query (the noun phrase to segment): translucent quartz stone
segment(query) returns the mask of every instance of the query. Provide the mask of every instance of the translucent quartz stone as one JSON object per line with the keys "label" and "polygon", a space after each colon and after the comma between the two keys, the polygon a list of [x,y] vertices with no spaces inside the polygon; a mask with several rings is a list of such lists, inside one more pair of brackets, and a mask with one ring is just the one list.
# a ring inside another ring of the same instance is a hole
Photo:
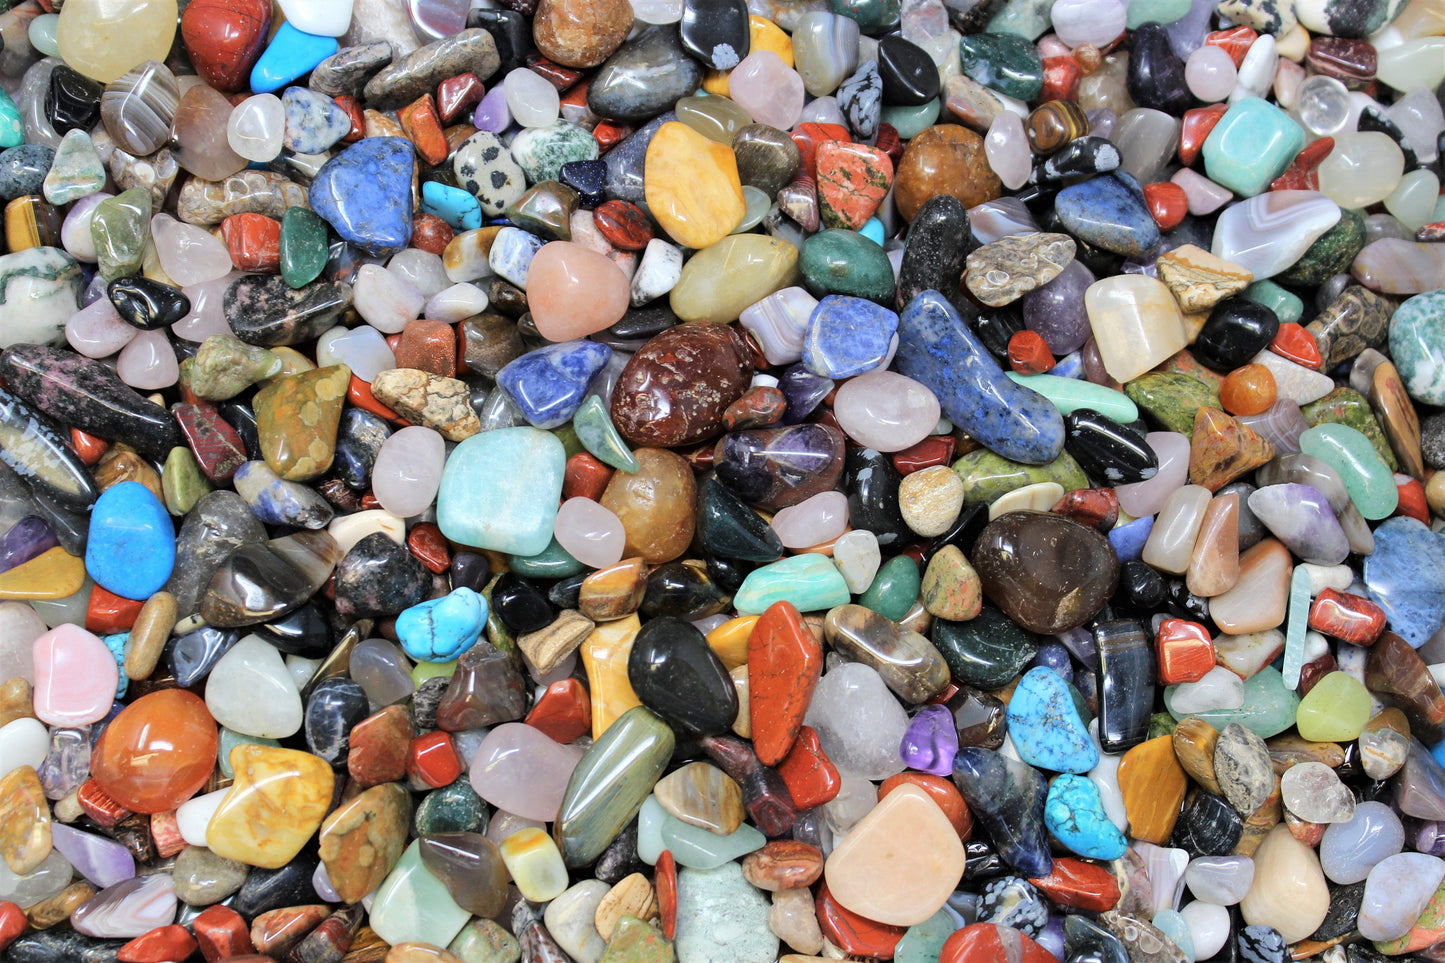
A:
{"label": "translucent quartz stone", "polygon": [[1422,163],[1431,163],[1439,156],[1437,138],[1445,129],[1445,110],[1429,90],[1423,87],[1417,87],[1398,99],[1387,109],[1387,117],[1401,129],[1406,141]]}
{"label": "translucent quartz stone", "polygon": [[1178,119],[1161,111],[1150,108],[1134,108],[1123,113],[1114,132],[1108,136],[1120,151],[1120,169],[1132,175],[1142,184],[1157,181],[1174,156],[1179,140],[1181,124]]}
{"label": "translucent quartz stone", "polygon": [[398,273],[376,264],[366,264],[359,269],[353,287],[353,303],[358,313],[371,325],[386,334],[400,334],[409,323],[417,318],[425,304],[425,295]]}
{"label": "translucent quartz stone", "polygon": [[183,292],[191,302],[191,311],[183,318],[172,325],[171,330],[175,336],[184,340],[200,342],[213,335],[220,334],[231,335],[231,330],[224,313],[224,296],[232,281],[241,276],[238,272],[230,272],[217,279],[201,282],[183,287]]}
{"label": "translucent quartz stone", "polygon": [[1349,91],[1340,80],[1320,75],[1305,79],[1296,92],[1294,114],[1307,132],[1316,136],[1332,136],[1343,129],[1349,117],[1350,109]]}
{"label": "translucent quartz stone", "polygon": [[1335,147],[1318,167],[1320,192],[1340,206],[1351,209],[1360,208],[1382,201],[1389,196],[1399,182],[1404,169],[1404,156],[1399,147],[1388,135],[1375,131],[1343,133],[1335,137]]}
{"label": "translucent quartz stone", "polygon": [[1106,47],[1124,32],[1127,19],[1127,5],[1119,0],[1057,0],[1049,10],[1049,16],[1054,30],[1060,40],[1071,49],[1082,44],[1091,44],[1096,47]]}
{"label": "translucent quartz stone", "polygon": [[1195,682],[1181,684],[1166,692],[1166,702],[1170,711],[1181,716],[1189,714],[1213,711],[1238,709],[1244,704],[1245,694],[1243,683],[1237,675],[1221,666],[1216,666]]}
{"label": "translucent quartz stone", "polygon": [[1185,63],[1185,81],[1191,93],[1201,100],[1210,103],[1224,101],[1235,87],[1237,79],[1237,69],[1231,56],[1222,48],[1212,45],[1203,45],[1190,54]]}
{"label": "translucent quartz stone", "polygon": [[623,523],[615,513],[592,499],[580,497],[566,499],[558,510],[554,525],[554,536],[563,549],[583,564],[593,568],[604,568],[615,564],[621,560],[626,541]]}
{"label": "translucent quartz stone", "polygon": [[1182,575],[1188,567],[1197,535],[1209,502],[1212,496],[1209,490],[1197,485],[1185,485],[1175,490],[1160,511],[1150,532],[1141,556],[1144,562],[1154,568],[1175,575]]}
{"label": "translucent quartz stone", "polygon": [[228,120],[233,111],[229,98],[214,89],[202,84],[190,87],[182,96],[176,110],[172,130],[175,158],[180,167],[202,179],[220,181],[243,169],[247,160],[232,149],[227,140]]}
{"label": "translucent quartz stone", "polygon": [[1190,861],[1184,875],[1184,882],[1196,899],[1221,906],[1231,906],[1241,901],[1248,892],[1254,877],[1254,861],[1248,856],[1229,855],[1199,857]]}
{"label": "translucent quartz stone", "polygon": [[583,754],[581,747],[560,745],[538,729],[522,723],[506,723],[492,728],[469,763],[469,781],[480,797],[499,809],[529,819],[547,821],[555,818],[565,794],[567,783]]}
{"label": "translucent quartz stone", "polygon": [[139,332],[122,350],[117,360],[116,373],[127,385],[140,391],[153,391],[169,387],[177,382],[179,375],[179,368],[175,353],[163,330]]}
{"label": "translucent quartz stone", "polygon": [[224,277],[234,269],[227,247],[222,240],[200,227],[179,221],[169,215],[162,213],[154,216],[151,222],[152,239],[162,268],[175,284],[184,287]]}
{"label": "translucent quartz stone", "polygon": [[67,343],[78,352],[90,358],[105,358],[118,352],[140,333],[137,329],[122,319],[108,298],[102,298],[77,312],[66,322],[65,333]]}
{"label": "translucent quartz stone", "polygon": [[316,360],[319,367],[334,364],[346,364],[357,378],[370,383],[379,372],[397,367],[394,353],[381,333],[373,327],[364,324],[350,329],[338,326],[324,333],[317,341]]}
{"label": "translucent quartz stone", "polygon": [[1171,181],[1184,190],[1188,203],[1189,212],[1197,217],[1212,214],[1233,198],[1232,192],[1189,168],[1181,168],[1171,177]]}
{"label": "translucent quartz stone", "polygon": [[883,779],[904,769],[898,750],[909,723],[908,716],[875,669],[859,663],[844,663],[824,674],[809,705],[805,723],[816,731],[824,751],[839,769],[851,771],[870,779]]}
{"label": "translucent quartz stone", "polygon": [[1156,455],[1158,470],[1154,477],[1142,482],[1115,487],[1121,510],[1137,518],[1154,515],[1163,507],[1170,495],[1186,482],[1190,455],[1190,441],[1186,436],[1173,432],[1151,432],[1146,435],[1146,442]]}
{"label": "translucent quartz stone", "polygon": [[1331,824],[1324,832],[1319,849],[1322,869],[1328,878],[1342,886],[1363,881],[1378,862],[1403,851],[1405,836],[1404,829],[1399,817],[1389,805],[1374,800],[1358,803],[1349,821]]}
{"label": "translucent quartz stone", "polygon": [[265,163],[279,156],[283,146],[285,127],[285,109],[279,97],[269,93],[255,95],[241,102],[232,112],[227,122],[227,141],[232,151],[249,161]]}
{"label": "translucent quartz stone", "polygon": [[365,690],[372,705],[376,707],[391,705],[408,697],[415,687],[411,674],[412,664],[396,645],[384,639],[374,638],[359,642],[352,651],[349,661],[349,675]]}
{"label": "translucent quartz stone", "polygon": [[1022,120],[1017,114],[1004,110],[994,118],[989,127],[985,140],[985,153],[991,168],[1008,189],[1016,190],[1025,184],[1033,170],[1032,154]]}
{"label": "translucent quartz stone", "polygon": [[485,311],[489,303],[487,294],[475,284],[469,283],[454,284],[431,296],[424,306],[423,315],[426,319],[441,321],[447,324],[454,324]]}
{"label": "translucent quartz stone", "polygon": [[1177,302],[1163,282],[1141,275],[1119,275],[1094,282],[1085,292],[1085,305],[1100,356],[1109,376],[1120,382],[1127,382],[1148,371],[1186,346],[1187,336]]}
{"label": "translucent quartz stone", "polygon": [[219,659],[206,681],[206,705],[218,723],[236,732],[262,738],[282,739],[299,731],[303,720],[301,697],[283,662],[279,650],[254,634],[243,638]]}
{"label": "translucent quartz stone", "polygon": [[1434,90],[1445,78],[1445,37],[1431,36],[1408,41],[1400,45],[1378,50],[1377,75],[1379,81],[1396,90],[1403,91],[1417,89]]}
{"label": "translucent quartz stone", "polygon": [[1340,206],[1318,191],[1281,190],[1268,192],[1228,206],[1217,218],[1211,253],[1252,273],[1256,280],[1270,278],[1295,264],[1313,242],[1336,224],[1340,218]]}
{"label": "translucent quartz stone", "polygon": [[804,103],[804,82],[800,75],[771,50],[756,50],[743,59],[729,74],[730,97],[748,112],[755,123],[762,123],[783,130],[788,130],[799,121]]}
{"label": "translucent quartz stone", "polygon": [[926,439],[937,425],[941,410],[935,394],[921,383],[893,371],[873,371],[847,380],[837,391],[833,408],[839,425],[849,437],[863,446],[885,452],[900,451]]}
{"label": "translucent quartz stone", "polygon": [[524,127],[538,128],[551,126],[557,121],[560,111],[559,93],[551,83],[532,70],[519,67],[509,72],[502,83],[507,105],[516,123]]}
{"label": "translucent quartz stone", "polygon": [[96,249],[91,232],[91,216],[101,202],[114,196],[105,192],[97,192],[72,203],[61,226],[61,243],[65,250],[79,261],[94,263],[97,259]]}
{"label": "translucent quartz stone", "polygon": [[34,679],[33,652],[33,642],[46,632],[46,626],[32,607],[22,602],[6,601],[0,603],[0,676],[7,680],[19,676],[33,683]]}
{"label": "translucent quartz stone", "polygon": [[828,542],[846,532],[848,521],[848,502],[845,493],[833,491],[816,494],[798,504],[781,509],[773,518],[772,527],[786,548],[803,548]]}
{"label": "translucent quartz stone", "polygon": [[74,871],[71,865],[61,853],[53,849],[51,853],[45,858],[37,869],[26,875],[15,875],[4,861],[0,859],[0,899],[14,902],[24,909],[62,892],[71,881]]}
{"label": "translucent quartz stone", "polygon": [[1395,189],[1384,201],[1386,209],[1409,229],[1416,230],[1430,222],[1440,193],[1440,181],[1434,172],[1423,168],[1409,172],[1402,177]]}
{"label": "translucent quartz stone", "polygon": [[57,42],[61,58],[70,66],[89,77],[102,83],[110,83],[141,62],[149,60],[160,62],[167,60],[177,28],[178,8],[176,0],[82,0],[67,9],[62,8],[57,25]]}
{"label": "translucent quartz stone", "polygon": [[386,439],[376,457],[372,472],[372,488],[382,507],[393,514],[403,518],[419,515],[431,505],[438,489],[445,460],[445,440],[433,429],[421,426],[408,426],[396,432]]}

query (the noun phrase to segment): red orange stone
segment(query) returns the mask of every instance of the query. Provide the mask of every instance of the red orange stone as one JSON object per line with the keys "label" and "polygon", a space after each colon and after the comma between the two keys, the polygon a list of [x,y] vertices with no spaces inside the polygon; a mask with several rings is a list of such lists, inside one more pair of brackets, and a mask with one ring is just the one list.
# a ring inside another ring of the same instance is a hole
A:
{"label": "red orange stone", "polygon": [[180,26],[181,39],[197,72],[210,86],[227,93],[245,89],[251,68],[259,57],[269,33],[272,15],[271,0],[194,0],[185,7]]}
{"label": "red orange stone", "polygon": [[940,808],[963,840],[970,840],[973,830],[973,821],[971,813],[960,792],[951,781],[930,774],[908,771],[890,777],[881,784],[878,790],[879,801],[901,785],[912,785],[924,790]]}
{"label": "red orange stone", "polygon": [[372,393],[370,384],[353,374],[347,390],[347,399],[351,404],[375,414],[390,421],[399,421],[399,416],[391,409],[377,401]]}
{"label": "red orange stone", "polygon": [[976,923],[954,932],[945,942],[939,954],[939,963],[1055,963],[1056,958],[1026,934],[1010,926],[992,923]]}
{"label": "red orange stone", "polygon": [[1160,623],[1155,639],[1160,684],[1171,685],[1198,681],[1216,665],[1215,650],[1210,632],[1202,624],[1177,618],[1167,618]]}
{"label": "red orange stone", "polygon": [[789,134],[800,152],[800,160],[798,172],[812,178],[815,172],[816,152],[822,143],[830,141],[840,141],[847,142],[851,140],[848,130],[840,125],[809,122],[796,125]]}
{"label": "red orange stone", "polygon": [[834,140],[820,143],[814,160],[820,215],[824,227],[858,230],[872,217],[886,196],[893,180],[894,168],[892,159],[885,153],[871,146]]}
{"label": "red orange stone", "polygon": [[335,99],[336,104],[346,111],[351,121],[351,129],[342,139],[342,143],[355,143],[365,137],[365,115],[362,107],[355,97],[347,95],[338,95]]}
{"label": "red orange stone", "polygon": [[184,960],[197,950],[198,945],[195,939],[185,927],[175,924],[158,927],[124,944],[117,952],[117,959],[122,963],[165,963],[169,961]]}
{"label": "red orange stone", "polygon": [[381,710],[359,723],[351,732],[347,762],[348,773],[360,789],[387,782],[399,780],[405,776],[408,752],[414,729],[410,713],[405,706],[393,705]]}
{"label": "red orange stone", "polygon": [[654,888],[659,910],[661,927],[664,937],[670,940],[675,938],[677,918],[677,881],[675,860],[670,850],[662,850],[655,866]]}
{"label": "red orange stone", "polygon": [[556,742],[563,745],[568,744],[591,730],[591,703],[585,687],[576,679],[569,678],[552,683],[528,713],[523,722],[545,733]]}
{"label": "red orange stone", "polygon": [[563,498],[584,497],[596,501],[600,500],[615,471],[587,452],[580,452],[568,457],[564,471]]}
{"label": "red orange stone", "polygon": [[423,212],[418,212],[413,215],[413,230],[410,246],[440,256],[455,236],[455,231],[443,220],[435,215]]}
{"label": "red orange stone", "polygon": [[1270,351],[1298,364],[1317,371],[1322,363],[1322,358],[1316,341],[1312,333],[1297,322],[1280,323],[1278,331],[1268,347]]}
{"label": "red orange stone", "polygon": [[429,788],[438,788],[451,784],[461,775],[461,765],[448,732],[434,731],[413,739],[409,748],[405,772],[413,782]]}
{"label": "red orange stone", "polygon": [[1119,511],[1118,496],[1112,488],[1099,489],[1079,489],[1068,492],[1050,509],[1053,513],[1062,515],[1084,525],[1106,532],[1112,528],[1117,520]]}
{"label": "red orange stone", "polygon": [[331,908],[323,903],[279,908],[262,913],[253,919],[250,933],[253,944],[259,952],[279,959],[283,957],[311,931],[330,915]]}
{"label": "red orange stone", "polygon": [[280,253],[279,248],[281,229],[279,221],[257,213],[242,213],[225,218],[221,225],[222,236],[235,266],[242,271],[254,273],[278,273],[280,265]]}
{"label": "red orange stone", "polygon": [[255,949],[250,939],[249,928],[244,918],[235,910],[223,905],[214,905],[201,912],[191,923],[195,939],[207,963],[214,963],[218,961],[254,953]]}
{"label": "red orange stone", "polygon": [[1143,198],[1152,216],[1161,230],[1168,231],[1178,226],[1188,212],[1188,198],[1182,187],[1175,183],[1166,181],[1151,183],[1143,186]]}
{"label": "red orange stone", "polygon": [[96,465],[109,448],[108,442],[73,427],[70,430],[71,446],[83,462],[89,467]]}
{"label": "red orange stone", "polygon": [[749,704],[755,753],[764,765],[776,765],[784,759],[798,734],[822,671],[823,654],[821,644],[803,622],[799,611],[790,602],[782,601],[771,605],[754,625],[748,644]]}
{"label": "red orange stone", "polygon": [[1104,912],[1113,908],[1122,897],[1117,877],[1102,865],[1070,857],[1055,857],[1050,875],[1029,880],[1056,903],[1095,912]]}
{"label": "red orange stone", "polygon": [[790,752],[777,768],[797,807],[804,810],[826,803],[837,797],[842,787],[841,775],[824,751],[816,733],[811,727],[803,726],[799,730]]}
{"label": "red orange stone", "polygon": [[100,635],[106,635],[127,632],[134,624],[145,601],[126,599],[116,595],[96,584],[89,599],[85,620],[85,629]]}
{"label": "red orange stone", "polygon": [[77,791],[77,803],[85,814],[98,824],[107,828],[114,827],[134,813],[122,805],[103,789],[94,777],[84,781]]}
{"label": "red orange stone", "polygon": [[905,476],[929,467],[952,463],[957,443],[955,437],[951,435],[930,436],[910,447],[894,453],[891,459],[899,474]]}
{"label": "red orange stone", "polygon": [[1299,152],[1286,170],[1270,184],[1270,190],[1319,190],[1318,168],[1335,146],[1333,138],[1325,136],[1313,141]]}
{"label": "red orange stone", "polygon": [[1042,374],[1053,368],[1056,362],[1043,337],[1033,330],[1023,330],[1017,332],[1010,337],[1007,347],[1007,354],[1010,366],[1013,371],[1022,375]]}
{"label": "red orange stone", "polygon": [[450,552],[446,538],[434,522],[417,523],[407,535],[407,546],[410,553],[430,571],[436,574],[441,574],[447,571],[451,561]]}
{"label": "red orange stone", "polygon": [[1258,33],[1252,28],[1246,25],[1241,25],[1230,29],[1213,32],[1206,36],[1204,44],[1218,47],[1228,53],[1237,68],[1241,65],[1249,49],[1258,37]]}
{"label": "red orange stone", "polygon": [[1059,100],[1064,101],[1076,101],[1078,85],[1084,75],[1083,68],[1071,55],[1043,58],[1044,80],[1044,88],[1038,100],[1043,101]]}
{"label": "red orange stone", "polygon": [[1216,104],[1189,110],[1183,115],[1178,154],[1182,164],[1190,166],[1198,156],[1206,138],[1228,109],[1225,104]]}
{"label": "red orange stone", "polygon": [[204,786],[214,769],[218,748],[217,727],[204,702],[190,691],[169,688],[145,695],[124,708],[104,730],[92,753],[92,775],[101,788],[123,806],[135,812],[152,813],[175,809]]}
{"label": "red orange stone", "polygon": [[1411,478],[1401,481],[1401,476],[1396,475],[1397,487],[1399,501],[1393,515],[1411,517],[1425,524],[1429,524],[1429,509],[1424,487],[1418,479]]}
{"label": "red orange stone", "polygon": [[1308,622],[1310,628],[1354,645],[1372,646],[1384,630],[1387,618],[1385,611],[1376,603],[1365,597],[1338,591],[1332,588],[1324,588],[1310,607]]}
{"label": "red orange stone", "polygon": [[0,902],[0,952],[4,951],[10,944],[24,932],[28,925],[28,921],[24,912],[17,903],[7,900]]}
{"label": "red orange stone", "polygon": [[594,221],[598,230],[613,246],[623,250],[638,251],[643,250],[654,236],[650,221],[645,213],[634,204],[623,200],[614,199],[604,202],[594,210]]}
{"label": "red orange stone", "polygon": [[[907,931],[906,927],[889,925],[866,919],[843,908],[832,896],[825,882],[820,887],[814,902],[819,924],[825,938],[849,954],[877,959],[892,959],[898,943]],[[953,963],[965,963],[961,958]],[[1040,959],[1039,963],[1048,963]]]}
{"label": "red orange stone", "polygon": [[754,385],[748,389],[723,412],[722,424],[725,431],[735,431],[774,425],[781,420],[786,410],[786,397],[779,388],[763,385]]}
{"label": "red orange stone", "polygon": [[1276,402],[1278,391],[1277,382],[1269,368],[1260,364],[1246,364],[1236,369],[1226,376],[1220,386],[1221,405],[1225,411],[1233,415],[1257,415],[1267,410]]}
{"label": "red orange stone", "polygon": [[398,120],[406,136],[413,144],[417,153],[427,164],[436,165],[445,160],[449,152],[448,146],[434,98],[428,93],[398,111]]}
{"label": "red orange stone", "polygon": [[444,124],[449,124],[480,103],[485,91],[482,82],[475,73],[468,71],[444,80],[439,84],[435,98],[439,117]]}

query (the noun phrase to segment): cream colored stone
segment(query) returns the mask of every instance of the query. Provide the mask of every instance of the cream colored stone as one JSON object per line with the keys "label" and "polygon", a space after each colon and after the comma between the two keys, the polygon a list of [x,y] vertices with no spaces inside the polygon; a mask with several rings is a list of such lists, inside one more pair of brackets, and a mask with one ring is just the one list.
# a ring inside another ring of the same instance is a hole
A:
{"label": "cream colored stone", "polygon": [[1319,927],[1329,910],[1330,893],[1316,853],[1295,838],[1283,823],[1271,830],[1254,854],[1255,870],[1252,886],[1239,906],[1247,924],[1273,926],[1290,944],[1305,939]]}

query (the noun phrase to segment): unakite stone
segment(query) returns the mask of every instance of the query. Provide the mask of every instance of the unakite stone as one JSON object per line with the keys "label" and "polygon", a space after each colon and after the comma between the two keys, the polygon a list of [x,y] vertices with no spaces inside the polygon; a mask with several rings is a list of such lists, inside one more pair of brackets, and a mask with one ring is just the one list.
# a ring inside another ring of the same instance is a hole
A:
{"label": "unakite stone", "polygon": [[941,909],[926,921],[908,928],[894,950],[894,963],[937,963],[943,945],[957,928],[954,918],[947,910]]}
{"label": "unakite stone", "polygon": [[288,285],[299,289],[319,277],[326,264],[328,255],[327,226],[325,221],[307,208],[291,207],[283,214],[279,244],[281,275]]}
{"label": "unakite stone", "polygon": [[1379,423],[1372,407],[1364,395],[1349,386],[1342,386],[1333,390],[1323,398],[1302,407],[1301,412],[1307,425],[1314,427],[1324,424],[1337,424],[1350,427],[1365,436],[1380,459],[1393,471],[1399,470],[1398,461]]}
{"label": "unakite stone", "polygon": [[626,473],[635,474],[641,469],[639,463],[612,423],[606,404],[595,394],[586,397],[572,419],[572,426],[580,443],[591,454],[604,463]]}
{"label": "unakite stone", "polygon": [[1303,302],[1301,298],[1269,279],[1254,281],[1242,292],[1240,296],[1268,307],[1275,312],[1281,324],[1298,322],[1303,315]]}
{"label": "unakite stone", "polygon": [[868,588],[858,599],[858,603],[893,621],[901,621],[917,599],[921,581],[917,563],[909,555],[898,555],[882,565]]}
{"label": "unakite stone", "polygon": [[255,395],[254,404],[262,454],[268,466],[286,481],[307,481],[325,472],[332,463],[340,417],[351,378],[350,369],[345,365],[332,365],[274,379]]}
{"label": "unakite stone", "polygon": [[746,881],[740,862],[729,862],[713,870],[681,869],[677,879],[677,919],[675,949],[679,963],[756,963],[778,959],[779,941],[768,926],[769,904],[763,893]]}
{"label": "unakite stone", "polygon": [[584,571],[587,567],[564,549],[553,536],[543,551],[529,556],[509,556],[509,566],[511,570],[520,575],[531,578],[553,579],[564,578]]}
{"label": "unakite stone", "polygon": [[1067,491],[1090,488],[1090,484],[1084,472],[1075,459],[1065,451],[1046,465],[1029,465],[1013,461],[986,449],[979,449],[962,456],[951,466],[964,482],[965,504],[982,503],[990,504],[1009,492],[1025,486],[1042,482],[1057,482]]}
{"label": "unakite stone", "polygon": [[1151,372],[1129,381],[1124,387],[1125,394],[1166,430],[1191,436],[1197,410],[1202,407],[1218,408],[1220,404],[1218,391],[1204,382],[1188,375],[1170,372]]}
{"label": "unakite stone", "polygon": [[463,545],[504,552],[524,557],[537,555],[548,548],[561,492],[566,458],[563,444],[552,434],[530,427],[513,427],[488,431],[463,440],[451,453],[444,468],[437,496],[437,522],[445,536]]}
{"label": "unakite stone", "polygon": [[1318,425],[1302,433],[1299,440],[1301,451],[1325,461],[1339,473],[1354,504],[1366,519],[1376,520],[1388,517],[1398,505],[1398,492],[1390,467],[1381,459],[1368,438],[1361,432],[1347,425],[1327,423]]}
{"label": "unakite stone", "polygon": [[894,298],[895,278],[888,256],[878,244],[858,232],[838,229],[829,229],[813,234],[804,241],[798,266],[810,293],[820,298],[830,294],[848,295],[866,298],[890,306]]}
{"label": "unakite stone", "polygon": [[[1300,700],[1293,690],[1286,688],[1280,671],[1272,666],[1268,666],[1244,682],[1244,700],[1241,707],[1234,709],[1219,709],[1193,713],[1220,731],[1232,722],[1236,722],[1264,738],[1271,738],[1294,724]],[[1179,686],[1170,686],[1165,689],[1165,701],[1171,715],[1177,720],[1185,716],[1172,708],[1173,696]]]}
{"label": "unakite stone", "polygon": [[1342,208],[1339,222],[1314,241],[1294,265],[1277,276],[1280,282],[1302,286],[1319,286],[1335,274],[1348,273],[1353,260],[1367,242],[1363,218],[1358,212]]}
{"label": "unakite stone", "polygon": [[618,921],[599,963],[672,963],[674,955],[672,946],[655,927],[633,915],[624,914]]}
{"label": "unakite stone", "polygon": [[394,945],[401,942],[427,942],[435,945],[449,943],[461,930],[472,915],[456,904],[446,887],[422,862],[419,841],[413,841],[406,849],[394,868],[376,892],[369,921],[371,928],[383,940]]}
{"label": "unakite stone", "polygon": [[1026,101],[1036,100],[1043,88],[1044,74],[1042,61],[1035,45],[1016,35],[991,32],[960,37],[960,47],[963,73],[977,82],[1011,97]]}
{"label": "unakite stone", "polygon": [[1281,174],[1304,145],[1304,131],[1290,116],[1278,107],[1258,97],[1249,97],[1233,103],[1207,136],[1202,149],[1206,174],[1211,180],[1244,197],[1252,197],[1266,190],[1272,180]]}
{"label": "unakite stone", "polygon": [[1088,408],[1127,426],[1139,418],[1138,406],[1125,393],[1081,379],[1046,374],[1036,375],[1022,375],[1015,372],[1007,372],[1008,377],[1016,383],[1029,388],[1044,396],[1058,408],[1061,414],[1066,415],[1080,408]]}
{"label": "unakite stone", "polygon": [[132,188],[115,197],[105,199],[95,206],[91,219],[91,239],[95,249],[101,276],[107,280],[139,272],[149,231],[152,203],[150,191],[144,188]]}
{"label": "unakite stone", "polygon": [[1296,723],[1302,738],[1318,742],[1348,742],[1357,739],[1371,715],[1372,701],[1369,691],[1362,683],[1346,672],[1336,671],[1330,673],[1316,683],[1301,701],[1296,714]]}
{"label": "unakite stone", "polygon": [[985,690],[1003,688],[1034,659],[1039,648],[1036,637],[993,607],[984,607],[974,619],[966,621],[935,620],[931,632],[931,640],[947,662],[954,678],[963,683]]}
{"label": "unakite stone", "polygon": [[776,602],[787,601],[803,612],[826,610],[849,602],[851,597],[842,574],[828,557],[815,553],[806,553],[788,557],[756,569],[747,576],[734,598],[734,605],[740,615],[759,615]]}
{"label": "unakite stone", "polygon": [[570,868],[592,864],[637,813],[674,753],[675,739],[673,731],[658,715],[639,705],[622,714],[589,748],[571,774],[553,830],[565,862]]}

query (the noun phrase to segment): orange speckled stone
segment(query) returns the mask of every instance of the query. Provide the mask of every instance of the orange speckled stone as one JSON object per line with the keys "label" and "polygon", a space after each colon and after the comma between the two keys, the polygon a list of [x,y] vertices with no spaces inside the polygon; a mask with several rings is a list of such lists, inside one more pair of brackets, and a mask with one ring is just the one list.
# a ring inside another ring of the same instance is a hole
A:
{"label": "orange speckled stone", "polygon": [[925,201],[939,194],[952,194],[968,209],[997,198],[1002,194],[1002,183],[989,165],[985,154],[983,137],[973,131],[958,125],[937,125],[925,129],[909,141],[897,168],[894,184],[894,197],[900,216],[911,222]]}

